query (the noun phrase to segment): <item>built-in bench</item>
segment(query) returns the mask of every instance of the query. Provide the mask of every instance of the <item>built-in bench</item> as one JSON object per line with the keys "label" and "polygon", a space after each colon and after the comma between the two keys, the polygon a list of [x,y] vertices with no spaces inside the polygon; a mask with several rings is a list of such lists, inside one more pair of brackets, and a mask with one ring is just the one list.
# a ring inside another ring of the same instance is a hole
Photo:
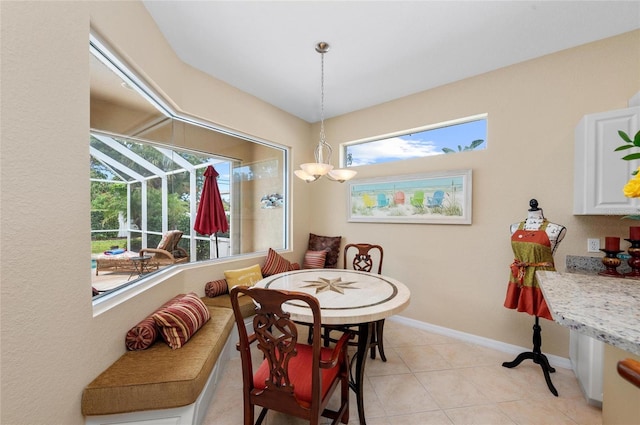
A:
{"label": "built-in bench", "polygon": [[[171,349],[161,338],[146,350],[128,351],[90,383],[84,390],[82,397],[82,411],[88,425],[169,423],[174,424],[200,424],[211,401],[220,372],[235,349],[237,335],[229,295],[225,294],[213,298],[203,297],[202,301],[207,305],[211,318],[180,349]],[[250,299],[241,300],[244,317],[253,315],[254,306]]]}
{"label": "built-in bench", "polygon": [[[90,383],[83,391],[81,408],[87,425],[128,424],[169,424],[180,425],[201,423],[212,398],[220,372],[235,349],[238,338],[228,289],[229,285],[245,284],[247,275],[258,279],[285,271],[301,269],[299,264],[289,262],[270,248],[262,268],[257,265],[242,269],[225,271],[225,279],[208,282],[205,286],[206,297],[200,298],[208,309],[211,317],[181,348],[171,349],[161,338],[148,348],[140,350],[136,347],[130,347],[133,351],[128,351]],[[255,305],[250,297],[239,297],[243,317],[250,318],[255,312]]]}

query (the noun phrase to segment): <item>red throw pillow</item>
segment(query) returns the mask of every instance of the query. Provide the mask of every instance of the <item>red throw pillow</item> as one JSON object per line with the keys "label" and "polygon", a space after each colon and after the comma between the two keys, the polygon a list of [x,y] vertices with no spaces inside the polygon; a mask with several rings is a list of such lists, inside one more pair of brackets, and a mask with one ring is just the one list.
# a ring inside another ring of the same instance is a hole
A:
{"label": "red throw pillow", "polygon": [[[134,351],[148,349],[157,339],[159,334],[159,330],[153,318],[153,313],[137,324],[127,332],[125,339],[125,345],[128,350]],[[184,297],[184,294],[179,294],[163,304],[160,308],[163,308],[176,302]]]}
{"label": "red throw pillow", "polygon": [[228,293],[228,286],[225,278],[209,282],[205,286],[205,292],[206,296],[211,298]]}
{"label": "red throw pillow", "polygon": [[303,265],[303,269],[320,269],[325,267],[327,251],[312,251],[308,250],[305,254]]}
{"label": "red throw pillow", "polygon": [[209,310],[195,293],[189,293],[175,303],[160,310],[153,314],[153,317],[160,330],[160,334],[166,343],[173,349],[181,348],[210,318]]}
{"label": "red throw pillow", "polygon": [[264,264],[262,268],[262,273],[263,277],[265,277],[284,272],[288,271],[295,270],[295,266],[289,261],[280,255],[274,250],[271,248],[269,248],[268,254]]}
{"label": "red throw pillow", "polygon": [[308,250],[315,251],[327,250],[327,254],[324,268],[337,268],[338,259],[340,250],[341,236],[332,237],[316,235],[310,232],[309,239]]}

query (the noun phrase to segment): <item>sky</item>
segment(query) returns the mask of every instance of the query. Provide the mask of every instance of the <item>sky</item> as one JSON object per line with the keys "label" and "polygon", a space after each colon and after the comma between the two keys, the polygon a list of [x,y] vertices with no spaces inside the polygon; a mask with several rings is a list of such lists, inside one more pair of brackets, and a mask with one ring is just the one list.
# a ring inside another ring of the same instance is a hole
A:
{"label": "sky", "polygon": [[352,162],[350,166],[355,166],[394,161],[427,156],[443,154],[442,148],[449,148],[457,152],[459,145],[463,148],[470,145],[474,140],[481,139],[485,141],[476,149],[485,149],[487,144],[486,139],[487,130],[486,119],[437,128],[416,133],[393,137],[376,141],[347,146],[347,154],[352,153]]}

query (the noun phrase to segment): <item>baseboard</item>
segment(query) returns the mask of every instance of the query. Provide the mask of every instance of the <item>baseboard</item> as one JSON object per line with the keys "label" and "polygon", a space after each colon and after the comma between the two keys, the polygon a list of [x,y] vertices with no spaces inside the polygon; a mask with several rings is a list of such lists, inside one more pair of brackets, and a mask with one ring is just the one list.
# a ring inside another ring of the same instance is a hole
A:
{"label": "baseboard", "polygon": [[[459,331],[401,316],[393,316],[385,320],[398,322],[404,325],[453,338],[485,347],[489,348],[515,356],[522,352],[531,351],[531,347],[522,347],[487,338]],[[570,359],[544,353],[552,366],[567,369],[572,369]]]}

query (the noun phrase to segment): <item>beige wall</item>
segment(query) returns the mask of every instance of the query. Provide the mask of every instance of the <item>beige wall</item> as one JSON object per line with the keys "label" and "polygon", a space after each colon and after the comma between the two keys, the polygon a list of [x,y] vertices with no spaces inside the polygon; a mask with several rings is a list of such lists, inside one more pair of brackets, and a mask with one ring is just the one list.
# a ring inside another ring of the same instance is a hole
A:
{"label": "beige wall", "polygon": [[[488,113],[487,150],[361,167],[357,178],[388,176],[431,171],[473,169],[473,225],[435,225],[348,223],[346,205],[348,187],[324,181],[313,186],[314,196],[325,201],[314,205],[312,230],[321,234],[341,235],[351,242],[367,241],[381,244],[385,250],[384,273],[404,281],[412,291],[411,305],[403,314],[414,319],[525,347],[531,347],[533,317],[503,307],[512,255],[509,238],[509,225],[526,218],[530,198],[537,199],[547,218],[568,228],[567,235],[555,256],[557,268],[563,269],[566,255],[595,255],[586,253],[586,238],[610,235],[628,236],[629,222],[616,217],[572,216],[574,128],[584,114],[626,107],[628,99],[640,90],[640,31],[623,35],[526,62],[333,119],[325,123],[328,140],[335,144],[482,113]],[[568,331],[554,323],[542,319],[543,351],[568,358]]]}
{"label": "beige wall", "polygon": [[[1,36],[1,215],[1,389],[0,422],[10,424],[81,424],[80,399],[83,387],[122,353],[125,330],[176,292],[195,290],[202,294],[204,282],[221,276],[224,269],[247,266],[260,260],[252,258],[204,267],[191,267],[103,314],[94,318],[87,283],[89,275],[89,183],[87,179],[89,112],[88,36],[90,24],[147,80],[174,102],[176,108],[226,127],[292,147],[292,164],[309,160],[317,131],[302,121],[192,69],[178,61],[139,2],[0,2]],[[510,256],[507,225],[525,216],[529,198],[536,197],[551,220],[567,225],[569,232],[556,257],[561,264],[566,254],[584,254],[585,238],[625,232],[627,225],[616,218],[591,218],[571,216],[573,128],[583,114],[621,107],[640,87],[638,74],[640,31],[505,69],[326,122],[329,141],[335,143],[483,112],[489,113],[488,151],[411,161],[403,164],[361,168],[359,177],[466,168],[474,169],[473,226],[347,224],[345,206],[347,186],[322,181],[312,185],[292,180],[293,252],[287,258],[300,260],[309,232],[344,236],[346,241],[371,241],[385,245],[385,272],[407,283],[414,294],[406,316],[519,345],[530,346],[531,318],[502,308]],[[567,355],[567,334],[559,326],[543,322],[543,348],[552,354]]]}
{"label": "beige wall", "polygon": [[[0,2],[1,36],[1,130],[2,142],[0,164],[2,210],[0,239],[2,284],[1,303],[1,391],[0,424],[78,424],[84,421],[79,409],[82,389],[123,352],[125,331],[173,294],[193,290],[203,294],[205,281],[222,277],[223,269],[240,267],[263,261],[255,258],[204,268],[191,268],[100,316],[94,317],[87,283],[90,275],[88,251],[90,238],[88,165],[89,97],[89,59],[88,42],[90,23],[130,63],[174,101],[176,107],[224,126],[295,148],[309,138],[308,124],[256,99],[184,66],[170,50],[140,2]],[[293,242],[300,246],[307,238],[306,208],[298,209],[293,231],[300,236]],[[294,196],[306,206],[310,195],[298,189],[305,184],[294,182]],[[293,160],[297,163],[309,160],[305,149],[294,149]],[[296,152],[305,152],[305,158],[296,157]]]}

